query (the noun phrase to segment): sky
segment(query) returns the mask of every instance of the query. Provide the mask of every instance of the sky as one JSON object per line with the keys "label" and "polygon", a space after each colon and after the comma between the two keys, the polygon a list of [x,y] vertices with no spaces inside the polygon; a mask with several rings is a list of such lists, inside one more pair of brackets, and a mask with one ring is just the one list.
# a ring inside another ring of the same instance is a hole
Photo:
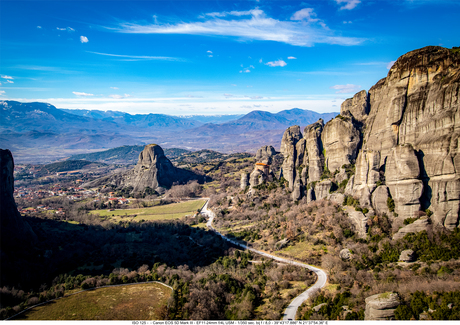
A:
{"label": "sky", "polygon": [[71,1],[13,1],[1,0],[0,5],[0,100],[35,101],[51,103],[58,108],[116,110],[133,114],[160,113],[175,115],[245,114],[253,110],[276,112],[293,108],[307,109],[319,112],[338,112],[343,101],[362,89],[367,90],[384,77],[395,60],[407,52],[430,45],[449,47],[460,46],[460,0],[404,0],[396,1],[374,0],[259,1]]}

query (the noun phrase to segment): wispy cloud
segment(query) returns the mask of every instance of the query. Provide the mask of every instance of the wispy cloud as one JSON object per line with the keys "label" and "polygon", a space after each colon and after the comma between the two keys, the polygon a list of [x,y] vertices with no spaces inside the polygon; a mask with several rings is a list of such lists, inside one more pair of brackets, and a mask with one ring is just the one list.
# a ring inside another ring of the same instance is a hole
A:
{"label": "wispy cloud", "polygon": [[37,29],[42,29],[42,26],[37,26]]}
{"label": "wispy cloud", "polygon": [[231,36],[235,37],[239,40],[248,40],[275,41],[297,46],[311,46],[320,43],[344,45],[348,46],[361,44],[365,39],[352,37],[336,36],[334,32],[328,29],[325,25],[316,15],[311,8],[306,8],[294,13],[291,20],[284,21],[272,18],[267,16],[264,11],[257,8],[252,10],[246,11],[216,12],[204,14],[199,17],[205,20],[203,21],[180,22],[175,24],[140,24],[136,22],[124,22],[114,27],[103,27],[107,30],[122,33],[147,34],[181,34],[211,36]]}
{"label": "wispy cloud", "polygon": [[[131,95],[127,94],[121,95],[117,94],[114,94],[107,96],[114,99],[122,99],[131,97]],[[92,94],[87,94],[90,95]]]}
{"label": "wispy cloud", "polygon": [[5,93],[5,91],[1,90],[0,91],[0,95],[4,95]]}
{"label": "wispy cloud", "polygon": [[335,85],[329,88],[336,90],[337,90],[336,92],[337,94],[344,93],[354,93],[358,92],[361,88],[361,85],[347,84],[345,85]]}
{"label": "wispy cloud", "polygon": [[293,56],[290,56],[286,59],[291,60],[297,59],[297,58]]}
{"label": "wispy cloud", "polygon": [[13,77],[6,75],[1,75],[1,78],[6,79],[15,79]]}
{"label": "wispy cloud", "polygon": [[81,43],[88,43],[89,41],[87,37],[85,36],[80,36],[80,39]]}
{"label": "wispy cloud", "polygon": [[110,87],[111,89],[118,90],[120,88],[116,87]]}
{"label": "wispy cloud", "polygon": [[283,67],[287,65],[287,64],[284,60],[280,59],[276,61],[267,62],[266,65],[270,66],[271,67]]}
{"label": "wispy cloud", "polygon": [[90,96],[94,96],[93,94],[82,92],[75,92],[75,91],[72,93],[78,96],[86,97]]}
{"label": "wispy cloud", "polygon": [[13,84],[14,82],[13,81],[8,79],[8,80],[5,81],[8,83]]}
{"label": "wispy cloud", "polygon": [[337,4],[342,5],[339,9],[342,10],[351,10],[355,8],[361,1],[359,0],[335,0]]}
{"label": "wispy cloud", "polygon": [[174,61],[184,61],[184,59],[180,58],[173,57],[155,56],[142,56],[126,55],[114,54],[106,53],[96,52],[86,51],[89,53],[105,56],[121,58],[123,58],[128,59],[125,61],[130,61],[151,60],[155,60]]}
{"label": "wispy cloud", "polygon": [[75,30],[75,29],[70,27],[62,28],[57,27],[57,30],[62,31],[74,32]]}

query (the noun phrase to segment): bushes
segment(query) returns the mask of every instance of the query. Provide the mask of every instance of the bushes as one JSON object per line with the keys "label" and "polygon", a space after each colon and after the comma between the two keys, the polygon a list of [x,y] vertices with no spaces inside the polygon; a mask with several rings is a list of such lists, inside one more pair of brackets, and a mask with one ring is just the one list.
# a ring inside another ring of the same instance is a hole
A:
{"label": "bushes", "polygon": [[394,200],[390,197],[388,197],[387,200],[387,206],[390,212],[394,212],[395,208],[395,204]]}

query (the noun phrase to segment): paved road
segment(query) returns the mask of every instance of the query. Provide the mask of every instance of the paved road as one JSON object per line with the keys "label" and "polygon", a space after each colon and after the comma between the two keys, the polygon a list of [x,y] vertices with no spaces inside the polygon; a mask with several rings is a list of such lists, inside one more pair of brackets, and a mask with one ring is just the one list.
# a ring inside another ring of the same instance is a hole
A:
{"label": "paved road", "polygon": [[304,301],[308,299],[311,294],[315,291],[325,286],[327,281],[327,277],[326,273],[322,270],[314,267],[310,265],[290,260],[272,255],[265,252],[256,250],[252,248],[228,238],[223,235],[215,230],[212,225],[213,219],[215,218],[215,214],[207,208],[209,199],[204,206],[201,212],[204,216],[208,217],[208,220],[206,224],[208,228],[214,231],[226,240],[241,248],[249,250],[257,254],[282,262],[306,268],[316,273],[317,277],[317,280],[314,285],[299,295],[295,298],[293,300],[286,309],[283,315],[283,320],[295,320],[297,310]]}

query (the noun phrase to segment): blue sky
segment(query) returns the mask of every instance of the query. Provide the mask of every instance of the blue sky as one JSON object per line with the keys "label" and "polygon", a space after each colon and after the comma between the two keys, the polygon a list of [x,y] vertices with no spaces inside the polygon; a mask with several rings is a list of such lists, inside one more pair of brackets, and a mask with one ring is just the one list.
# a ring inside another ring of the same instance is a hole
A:
{"label": "blue sky", "polygon": [[429,45],[460,46],[460,1],[397,1],[345,0],[297,1],[93,1],[2,1],[0,7],[0,99],[49,102],[59,108],[75,108],[125,111],[131,113],[164,113],[173,115],[246,113],[256,109],[274,112],[295,107],[323,112],[339,111],[341,102],[363,88],[367,90],[387,74],[392,62],[406,52]]}

